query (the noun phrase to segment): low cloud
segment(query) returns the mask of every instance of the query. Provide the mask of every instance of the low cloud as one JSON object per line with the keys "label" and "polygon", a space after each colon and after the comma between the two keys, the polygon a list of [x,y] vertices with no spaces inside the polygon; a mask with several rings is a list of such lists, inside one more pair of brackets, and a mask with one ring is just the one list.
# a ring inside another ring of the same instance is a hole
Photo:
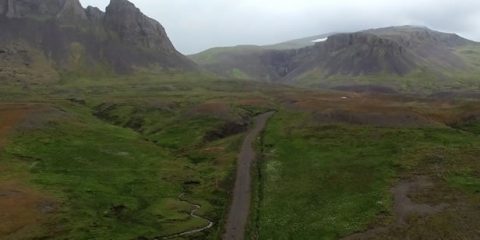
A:
{"label": "low cloud", "polygon": [[[423,25],[441,31],[454,32],[471,39],[480,41],[480,0],[404,0],[400,1],[370,0],[340,0],[336,1],[326,0],[239,0],[235,1],[213,0],[194,1],[190,0],[132,0],[143,12],[162,23],[176,47],[185,54],[195,53],[215,46],[228,46],[242,44],[269,44],[291,39],[331,32],[343,32],[356,31],[371,28],[399,25]],[[80,0],[85,5],[93,5],[104,9],[109,0]]]}

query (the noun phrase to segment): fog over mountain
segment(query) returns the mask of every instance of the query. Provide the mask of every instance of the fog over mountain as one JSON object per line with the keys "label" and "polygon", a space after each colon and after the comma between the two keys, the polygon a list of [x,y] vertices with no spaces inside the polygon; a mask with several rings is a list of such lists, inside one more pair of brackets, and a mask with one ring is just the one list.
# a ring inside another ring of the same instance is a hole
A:
{"label": "fog over mountain", "polygon": [[[266,44],[330,32],[347,32],[373,28],[397,25],[421,25],[446,32],[454,32],[473,40],[480,41],[480,0],[407,0],[401,1],[367,0],[363,1],[351,0],[332,1],[328,0],[243,0],[235,1],[213,0],[196,1],[186,0],[131,0],[143,11],[163,24],[177,49],[186,54],[194,53],[216,46],[227,46],[241,44]],[[109,0],[81,0],[83,5],[94,5],[102,9],[108,4]]]}

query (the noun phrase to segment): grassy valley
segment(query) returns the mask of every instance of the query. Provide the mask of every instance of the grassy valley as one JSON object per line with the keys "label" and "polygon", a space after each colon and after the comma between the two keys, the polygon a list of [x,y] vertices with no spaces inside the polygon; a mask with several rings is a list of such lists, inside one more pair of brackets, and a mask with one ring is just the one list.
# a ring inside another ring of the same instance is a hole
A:
{"label": "grassy valley", "polygon": [[[480,139],[473,128],[467,127],[462,130],[445,126],[443,121],[453,116],[433,116],[440,113],[422,111],[422,102],[401,102],[416,110],[405,110],[428,115],[436,121],[427,124],[417,119],[414,124],[407,121],[391,126],[370,115],[367,121],[360,121],[362,113],[350,109],[348,117],[342,116],[336,123],[323,121],[326,116],[318,113],[324,107],[309,105],[300,112],[286,109],[276,114],[266,131],[261,143],[264,156],[258,167],[258,194],[255,214],[250,230],[250,236],[255,239],[289,239],[298,237],[304,239],[437,239],[441,238],[452,239],[459,237],[473,240],[477,234],[475,230],[477,212],[472,204],[478,197],[478,162],[474,159],[479,150],[477,146]],[[404,213],[408,208],[397,195],[396,185],[419,177],[427,178],[429,184],[425,187],[418,187],[407,192],[413,201],[432,206],[447,204],[447,209],[437,214],[424,213],[420,210]],[[391,105],[364,103],[364,107],[384,108],[382,114],[391,114]],[[317,97],[317,105],[328,104],[328,100]],[[447,115],[456,114],[455,106]],[[438,103],[428,103],[439,108]],[[395,100],[386,104],[395,104]],[[365,102],[373,100],[364,98]],[[300,102],[297,106],[305,106]]]}
{"label": "grassy valley", "polygon": [[216,48],[188,57],[177,51],[161,24],[145,15],[128,0],[112,0],[104,12],[94,7],[83,8],[79,0],[0,0],[0,201],[0,240],[164,240],[222,239],[226,240],[311,239],[340,240],[383,239],[480,239],[480,160],[480,49],[479,44],[456,35],[414,26],[391,27],[339,34],[326,34],[265,46],[241,45],[236,47]]}
{"label": "grassy valley", "polygon": [[[244,134],[250,127],[253,116],[273,109],[277,111],[269,123],[256,147],[263,158],[258,164],[249,234],[254,239],[272,239],[298,237],[309,239],[337,239],[380,227],[384,235],[428,237],[434,231],[409,231],[407,226],[414,226],[417,221],[427,221],[429,229],[444,228],[443,234],[459,234],[456,225],[445,226],[452,218],[475,229],[475,223],[457,219],[475,219],[476,211],[472,203],[478,196],[478,165],[476,160],[478,135],[478,110],[476,103],[468,100],[453,101],[437,99],[310,90],[257,82],[233,80],[217,80],[208,76],[181,74],[163,75],[139,74],[127,77],[106,77],[95,79],[75,77],[50,86],[32,87],[27,98],[6,109],[5,115],[18,108],[25,114],[13,123],[16,130],[11,130],[1,157],[1,170],[5,173],[0,190],[4,193],[13,189],[23,189],[19,195],[8,195],[10,200],[30,194],[34,203],[22,203],[30,212],[25,214],[39,216],[35,222],[16,222],[22,230],[16,230],[16,225],[7,226],[1,233],[8,239],[27,239],[41,236],[50,239],[109,239],[112,235],[117,239],[151,239],[203,227],[209,223],[205,220],[191,217],[192,203],[202,206],[197,213],[215,223],[211,229],[184,238],[217,239],[221,236],[230,196],[236,159]],[[420,175],[435,185],[409,193],[415,201],[433,206],[446,203],[449,207],[437,214],[425,215],[407,214],[405,227],[395,225],[398,217],[392,189],[403,181],[415,179]],[[13,95],[4,97],[2,107],[18,98]],[[476,232],[462,231],[463,236],[471,236]]]}
{"label": "grassy valley", "polygon": [[[43,238],[96,239],[127,239],[163,237],[206,226],[207,220],[191,218],[190,213],[194,208],[193,203],[202,205],[198,213],[215,222],[214,228],[192,236],[215,239],[222,233],[222,220],[225,215],[236,157],[243,134],[248,128],[252,117],[270,106],[269,100],[262,94],[250,91],[256,84],[235,81],[225,82],[206,78],[203,83],[194,85],[189,75],[172,75],[172,78],[147,75],[96,79],[79,78],[50,87],[34,89],[28,95],[32,98],[6,109],[2,116],[18,110],[23,112],[23,118],[10,123],[17,130],[12,132],[1,156],[2,173],[9,173],[1,179],[8,184],[0,187],[2,194],[23,185],[46,196],[35,200],[37,205],[46,207],[29,207],[30,214],[38,216],[40,220],[31,223],[15,222],[0,232],[1,238],[16,239]],[[19,195],[6,196],[10,202],[28,193],[22,191]],[[5,97],[5,101],[10,101],[15,96]],[[12,214],[18,214],[17,209],[13,207]],[[8,203],[0,202],[4,208]],[[6,102],[1,106],[10,106]]]}

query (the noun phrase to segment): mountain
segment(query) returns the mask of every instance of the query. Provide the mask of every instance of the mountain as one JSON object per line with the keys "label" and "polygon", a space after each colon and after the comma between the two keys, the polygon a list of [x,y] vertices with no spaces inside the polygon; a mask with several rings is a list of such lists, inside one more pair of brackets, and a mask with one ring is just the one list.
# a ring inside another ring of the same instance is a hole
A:
{"label": "mountain", "polygon": [[198,64],[203,68],[224,77],[229,77],[241,79],[251,79],[272,80],[280,77],[275,71],[271,69],[272,65],[268,60],[268,55],[271,51],[269,49],[265,49],[259,46],[249,45],[240,45],[242,46],[213,48],[197,54],[189,56],[192,60]]}
{"label": "mountain", "polygon": [[242,45],[231,47],[224,47],[212,48],[194,55],[189,56],[192,60],[204,68],[221,76],[243,79],[248,79],[275,80],[283,77],[280,71],[278,72],[270,55],[275,50],[286,50],[299,49],[315,45],[315,41],[327,38],[330,34],[323,34],[314,36],[292,40],[275,44],[262,46],[252,45]]}
{"label": "mountain", "polygon": [[315,43],[323,41],[330,36],[337,34],[335,33],[325,33],[327,34],[322,34],[308,37],[291,40],[284,42],[279,43],[270,45],[265,45],[261,47],[265,49],[279,50],[283,50],[298,49],[316,45],[315,44]]}
{"label": "mountain", "polygon": [[0,0],[0,64],[0,80],[19,81],[49,81],[57,79],[60,73],[71,72],[80,74],[115,73],[121,74],[134,72],[139,69],[167,70],[168,69],[193,70],[197,68],[193,62],[178,52],[173,46],[161,24],[145,15],[133,4],[126,0],[111,0],[105,12],[93,7],[83,8],[78,0]]}
{"label": "mountain", "polygon": [[427,91],[440,89],[444,90],[466,87],[475,87],[480,88],[480,82],[477,77],[480,70],[478,59],[480,58],[480,47],[478,43],[463,38],[455,34],[443,33],[423,27],[411,26],[402,26],[367,30],[358,32],[328,35],[328,39],[322,39],[313,45],[297,49],[270,49],[263,47],[249,47],[249,52],[243,47],[226,48],[209,50],[190,57],[198,64],[213,72],[225,77],[237,77],[270,81],[285,82],[308,86],[312,86],[332,88],[343,87],[347,85],[373,85],[411,91]]}

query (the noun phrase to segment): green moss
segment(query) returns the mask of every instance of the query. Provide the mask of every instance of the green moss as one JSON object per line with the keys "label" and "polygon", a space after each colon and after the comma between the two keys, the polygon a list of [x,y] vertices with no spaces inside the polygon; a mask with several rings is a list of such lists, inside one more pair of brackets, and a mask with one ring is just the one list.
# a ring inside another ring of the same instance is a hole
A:
{"label": "green moss", "polygon": [[[67,111],[68,118],[54,120],[48,125],[16,135],[6,150],[7,158],[2,158],[1,163],[6,164],[13,169],[18,169],[17,173],[4,177],[11,179],[22,175],[20,171],[28,171],[33,185],[57,196],[62,205],[56,224],[62,224],[62,231],[56,235],[54,239],[134,239],[140,236],[156,237],[189,230],[205,226],[205,221],[189,217],[189,211],[193,207],[177,198],[184,192],[191,202],[202,204],[200,213],[218,222],[222,219],[227,200],[226,192],[217,185],[229,178],[238,147],[237,138],[233,137],[199,146],[193,146],[195,139],[192,134],[202,136],[217,123],[208,119],[191,121],[186,118],[176,117],[174,122],[151,122],[152,126],[163,126],[168,131],[152,134],[142,133],[131,129],[114,126],[93,117],[87,108],[62,103],[62,108]],[[115,112],[120,116],[127,117],[133,113],[132,108]],[[219,153],[209,153],[201,150],[211,148],[226,149]],[[156,113],[145,112],[144,118],[154,118]],[[181,147],[185,151],[185,146],[191,146],[186,153],[175,152]],[[192,181],[196,184],[190,185],[184,183]],[[11,159],[8,163],[3,159]],[[193,141],[191,145],[186,141]],[[216,164],[219,160],[223,164]]]}
{"label": "green moss", "polygon": [[[317,125],[311,120],[309,115],[282,111],[274,116],[266,130],[265,141],[265,156],[261,187],[262,196],[258,211],[256,232],[260,239],[287,239],[291,238],[312,239],[338,239],[349,234],[366,229],[381,214],[388,217],[383,221],[396,221],[391,218],[392,202],[390,189],[397,174],[423,169],[427,173],[426,165],[436,163],[437,171],[440,166],[442,171],[460,169],[468,166],[463,162],[475,155],[473,142],[480,142],[477,137],[454,130],[438,128],[414,129],[385,128]],[[478,182],[476,178],[453,178],[448,181],[476,190]],[[450,154],[445,156],[449,162],[439,162],[430,156],[445,155],[446,150],[439,152],[439,148],[448,150],[455,159],[449,159]]]}
{"label": "green moss", "polygon": [[[476,194],[479,138],[474,134],[450,128],[377,128],[366,125],[319,125],[307,111],[284,109],[278,106],[292,106],[291,102],[317,104],[332,108],[349,102],[338,102],[339,97],[290,87],[238,80],[218,80],[207,74],[140,72],[129,76],[101,75],[92,78],[84,75],[63,75],[63,80],[50,85],[42,85],[23,91],[17,86],[7,86],[0,91],[9,102],[32,100],[45,102],[67,115],[67,119],[56,118],[41,127],[22,132],[13,138],[1,163],[9,167],[9,174],[0,177],[4,180],[21,179],[28,174],[33,185],[57,196],[62,205],[58,220],[60,229],[53,239],[134,239],[140,236],[154,237],[192,229],[206,224],[203,220],[189,218],[188,212],[192,207],[177,198],[183,192],[189,200],[202,206],[199,212],[215,222],[215,228],[196,237],[203,239],[219,239],[222,233],[222,222],[228,208],[229,196],[233,180],[235,160],[244,135],[237,134],[214,141],[206,141],[204,135],[230,121],[240,121],[271,108],[280,108],[266,129],[263,145],[266,160],[260,167],[262,178],[258,179],[257,186],[262,195],[257,200],[256,216],[252,234],[260,233],[260,239],[336,239],[357,231],[361,231],[377,221],[380,214],[392,222],[390,189],[399,173],[409,174],[416,171],[451,177],[446,179],[454,189],[468,189],[465,194]],[[398,101],[385,97],[371,102],[374,111],[383,111],[384,107],[394,106],[436,120],[436,105],[418,100]],[[211,102],[226,105],[229,110],[198,111],[197,106]],[[242,100],[258,100],[265,100],[266,104],[244,104]],[[457,113],[472,112],[476,107],[451,110]],[[68,103],[67,98],[81,99],[85,102]],[[476,133],[476,124],[463,129]],[[369,80],[380,82],[383,77]],[[368,106],[370,98],[363,98]]]}
{"label": "green moss", "polygon": [[[159,221],[172,215],[184,215],[185,220],[189,217],[183,212],[184,206],[161,214],[151,210],[152,206],[166,198],[176,198],[181,191],[181,179],[176,176],[186,164],[183,160],[174,158],[166,151],[150,143],[146,142],[135,132],[106,124],[86,116],[81,116],[79,120],[69,120],[47,128],[17,136],[7,150],[9,155],[20,160],[25,159],[30,167],[33,182],[46,190],[53,192],[65,203],[62,210],[62,221],[68,238],[79,239],[85,238],[104,239],[131,239],[142,235],[151,236],[161,235],[167,231]],[[180,229],[183,222],[178,222]]]}
{"label": "green moss", "polygon": [[247,73],[245,73],[239,69],[238,68],[234,68],[236,69],[233,69],[231,75],[233,78],[240,79],[251,79]]}
{"label": "green moss", "polygon": [[465,174],[461,175],[453,175],[448,177],[447,180],[449,184],[455,187],[457,187],[463,190],[474,193],[480,193],[480,178],[471,175]]}

